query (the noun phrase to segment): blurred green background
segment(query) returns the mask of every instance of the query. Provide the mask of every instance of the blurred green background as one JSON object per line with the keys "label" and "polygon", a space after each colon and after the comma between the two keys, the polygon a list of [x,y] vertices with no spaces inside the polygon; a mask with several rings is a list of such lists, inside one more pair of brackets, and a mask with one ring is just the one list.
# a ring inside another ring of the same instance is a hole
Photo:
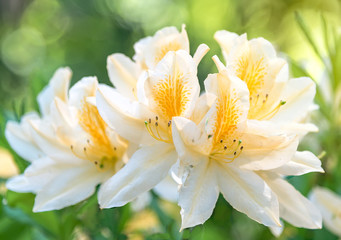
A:
{"label": "blurred green background", "polygon": [[[317,82],[321,82],[316,100],[321,108],[313,114],[312,119],[320,128],[320,133],[306,136],[301,147],[321,156],[327,174],[309,174],[305,176],[288,179],[306,196],[315,184],[323,185],[341,194],[341,139],[341,78],[341,40],[340,36],[341,2],[336,0],[256,0],[188,0],[95,0],[91,1],[79,0],[0,0],[0,107],[1,147],[10,149],[2,133],[7,119],[18,119],[24,112],[37,110],[36,97],[39,92],[48,82],[54,71],[61,66],[69,66],[73,71],[72,84],[84,76],[97,76],[100,82],[109,83],[106,68],[106,56],[116,52],[120,52],[132,57],[134,53],[133,44],[141,38],[153,34],[159,29],[166,26],[175,26],[179,29],[184,22],[190,39],[191,54],[201,42],[208,44],[211,50],[199,66],[199,77],[201,84],[209,72],[217,72],[210,57],[216,54],[221,56],[219,47],[212,37],[216,30],[225,29],[240,34],[246,32],[249,38],[264,37],[273,43],[282,57],[286,57],[291,64],[291,74],[295,77],[309,75]],[[37,214],[31,213],[34,195],[8,192],[3,188],[7,176],[2,176],[0,190],[0,239],[175,239],[270,239],[274,238],[267,228],[252,221],[242,214],[232,209],[223,199],[219,199],[213,215],[205,224],[179,233],[179,209],[175,204],[167,203],[154,195],[147,209],[140,213],[133,213],[129,206],[107,210],[98,210],[95,196],[88,201],[64,210]],[[327,230],[307,230],[295,228],[285,224],[286,227],[280,239],[338,239]],[[21,172],[27,164],[12,152]]]}

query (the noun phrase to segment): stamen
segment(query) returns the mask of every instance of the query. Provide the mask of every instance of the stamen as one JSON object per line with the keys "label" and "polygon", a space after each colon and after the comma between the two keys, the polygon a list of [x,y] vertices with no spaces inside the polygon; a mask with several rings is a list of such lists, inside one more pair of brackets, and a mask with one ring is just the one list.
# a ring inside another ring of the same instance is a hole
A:
{"label": "stamen", "polygon": [[266,119],[270,119],[279,111],[280,107],[286,104],[286,101],[280,100],[279,104],[269,112],[264,115],[258,118],[261,120]]}
{"label": "stamen", "polygon": [[171,140],[169,139],[164,139],[162,138],[158,129],[159,124],[157,123],[159,122],[155,122],[154,127],[156,131],[156,135],[154,132],[151,126],[154,126],[150,124],[151,123],[151,119],[149,119],[149,123],[146,121],[145,122],[145,126],[149,134],[155,139],[159,141],[162,141],[167,143],[171,143]]}

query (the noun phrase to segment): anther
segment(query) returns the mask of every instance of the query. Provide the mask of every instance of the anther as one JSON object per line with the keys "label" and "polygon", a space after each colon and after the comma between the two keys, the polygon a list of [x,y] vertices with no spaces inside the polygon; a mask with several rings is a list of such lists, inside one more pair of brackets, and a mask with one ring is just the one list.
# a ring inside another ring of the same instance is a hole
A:
{"label": "anther", "polygon": [[235,155],[238,153],[235,151],[234,154]]}
{"label": "anther", "polygon": [[241,145],[240,150],[243,150],[244,147],[242,146]]}
{"label": "anther", "polygon": [[155,117],[156,121],[158,121],[158,116]]}
{"label": "anther", "polygon": [[236,139],[234,139],[233,142],[236,142]]}
{"label": "anther", "polygon": [[269,95],[267,93],[265,97],[267,98],[265,99],[267,99]]}
{"label": "anther", "polygon": [[96,165],[99,163],[96,161],[93,163]]}
{"label": "anther", "polygon": [[221,138],[220,143],[223,143],[223,139],[222,140]]}
{"label": "anther", "polygon": [[151,123],[151,119],[149,117],[149,123]]}
{"label": "anther", "polygon": [[224,147],[224,150],[228,149],[227,148],[226,144]]}
{"label": "anther", "polygon": [[155,122],[155,126],[158,127],[158,122]]}
{"label": "anther", "polygon": [[71,150],[73,150],[73,145],[70,146]]}
{"label": "anther", "polygon": [[86,151],[86,147],[84,147],[83,150]]}
{"label": "anther", "polygon": [[172,122],[171,119],[168,123],[168,127],[170,127]]}
{"label": "anther", "polygon": [[88,138],[87,141],[88,145],[90,142],[90,140]]}
{"label": "anther", "polygon": [[259,98],[259,94],[257,94],[257,98]]}
{"label": "anther", "polygon": [[118,148],[114,147],[114,151],[118,150],[116,149]]}
{"label": "anther", "polygon": [[211,133],[209,136],[208,134],[208,139],[212,137]]}

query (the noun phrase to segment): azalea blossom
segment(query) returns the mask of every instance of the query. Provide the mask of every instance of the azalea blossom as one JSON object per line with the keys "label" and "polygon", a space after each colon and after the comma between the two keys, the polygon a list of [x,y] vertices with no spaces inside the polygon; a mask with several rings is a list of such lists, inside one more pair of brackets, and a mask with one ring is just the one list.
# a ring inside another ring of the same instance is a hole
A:
{"label": "azalea blossom", "polygon": [[197,76],[197,65],[208,49],[207,45],[200,45],[193,59],[186,50],[169,51],[155,67],[143,73],[136,84],[136,101],[123,95],[117,90],[104,85],[100,86],[97,96],[98,109],[103,118],[118,134],[132,142],[141,145],[140,149],[135,152],[127,164],[103,186],[99,193],[99,202],[101,207],[106,208],[121,206],[132,200],[142,193],[149,190],[163,180],[177,160],[177,155],[173,145],[172,130],[172,120],[173,116],[191,117],[197,100],[199,96],[200,88]]}
{"label": "azalea blossom", "polygon": [[[317,209],[304,197],[282,178],[282,174],[289,175],[296,175],[312,171],[321,171],[321,166],[308,166],[300,165],[300,169],[291,173],[289,167],[281,168],[295,156],[305,160],[307,154],[296,153],[298,142],[298,135],[278,128],[276,124],[270,121],[247,120],[252,106],[247,84],[225,67],[216,57],[213,58],[220,73],[209,75],[205,82],[206,93],[216,96],[216,100],[208,110],[202,108],[205,112],[199,115],[204,116],[198,124],[193,121],[183,117],[173,117],[173,140],[180,159],[180,169],[178,174],[180,178],[181,186],[179,194],[179,203],[181,207],[182,229],[204,223],[211,215],[220,191],[229,203],[236,209],[246,214],[251,218],[267,226],[281,227],[280,217],[296,226],[310,228],[321,228],[321,217]],[[299,164],[297,158],[295,163]]]}
{"label": "azalea blossom", "polygon": [[157,31],[153,37],[147,37],[140,40],[134,45],[135,53],[133,61],[128,57],[120,53],[116,53],[107,57],[107,67],[110,80],[120,94],[137,101],[136,89],[137,90],[136,86],[138,78],[142,74],[143,70],[153,69],[169,51],[185,50],[189,54],[189,41],[184,24],[180,33],[175,27],[166,27]]}
{"label": "azalea blossom", "polygon": [[[6,138],[9,143],[11,147],[19,156],[28,161],[31,162],[45,155],[40,148],[35,142],[31,133],[31,126],[29,122],[32,120],[39,119],[40,117],[37,112],[29,112],[24,115],[21,119],[20,124],[15,121],[8,121],[6,126],[5,133]],[[69,86],[72,73],[69,68],[60,68],[55,72],[48,85],[37,97],[40,112],[43,119],[48,119],[50,114],[50,107],[52,103],[54,98],[57,97],[64,102],[67,98],[67,90]]]}
{"label": "azalea blossom", "polygon": [[[26,159],[33,163],[22,174],[11,179],[6,183],[9,189],[19,192],[34,192],[36,196],[33,211],[37,212],[58,209],[80,202],[93,194],[97,185],[105,181],[119,170],[127,159],[126,154],[128,142],[120,137],[111,129],[107,125],[100,116],[96,107],[95,98],[98,83],[95,77],[84,78],[75,84],[67,93],[70,77],[65,78],[52,78],[50,84],[38,97],[43,116],[28,119],[18,126],[11,123],[7,124],[6,132],[11,145],[20,144],[30,150]],[[16,131],[20,127],[26,130],[26,138],[20,138]]]}
{"label": "azalea blossom", "polygon": [[248,115],[248,119],[261,120],[269,120],[280,124],[296,133],[305,133],[309,131],[317,131],[317,128],[313,124],[301,123],[306,116],[311,105],[313,105],[313,100],[316,90],[316,85],[310,78],[304,77],[293,79],[289,79],[288,72],[288,67],[285,60],[276,56],[276,52],[271,43],[262,38],[253,39],[248,41],[245,34],[238,36],[237,34],[226,31],[217,31],[214,36],[220,45],[228,68],[232,72],[239,78],[246,83],[250,93],[250,107]]}
{"label": "azalea blossom", "polygon": [[311,200],[321,212],[323,218],[323,222],[327,229],[328,229],[336,235],[340,236],[341,238],[341,208],[340,210],[341,202],[341,197],[327,188],[319,187],[315,187],[312,191],[309,196]]}

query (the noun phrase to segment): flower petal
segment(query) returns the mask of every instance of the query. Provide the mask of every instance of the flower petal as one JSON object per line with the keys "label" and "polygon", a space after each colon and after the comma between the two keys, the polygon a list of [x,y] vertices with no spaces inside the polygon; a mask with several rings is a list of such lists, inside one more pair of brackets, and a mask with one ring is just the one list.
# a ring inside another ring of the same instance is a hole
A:
{"label": "flower petal", "polygon": [[286,101],[286,103],[281,107],[279,111],[271,120],[278,122],[298,122],[302,120],[307,115],[309,107],[313,104],[313,100],[316,92],[316,85],[313,80],[307,77],[300,77],[302,78],[290,79],[288,82],[281,96],[281,100]]}
{"label": "flower petal", "polygon": [[112,128],[121,136],[126,139],[134,143],[141,144],[139,143],[150,144],[155,143],[155,139],[152,138],[146,129],[144,122],[150,118],[154,118],[155,114],[151,113],[147,107],[140,103],[136,101],[131,101],[120,94],[112,88],[105,85],[100,85],[96,99],[98,107],[99,112],[104,121]]}
{"label": "flower petal", "polygon": [[187,177],[185,181],[182,185],[179,191],[179,199],[178,203],[181,208],[182,223],[180,231],[185,228],[191,227],[195,226],[199,224],[203,224],[212,214],[214,207],[219,195],[219,191],[217,183],[216,172],[216,167],[215,163],[210,161],[206,156],[202,156],[197,165],[193,167],[188,167],[188,173]]}
{"label": "flower petal", "polygon": [[[63,208],[77,203],[89,197],[95,192],[96,186],[104,180],[108,175],[98,171],[92,162],[83,160],[82,165],[63,165],[58,162],[56,162],[44,171],[50,170],[51,177],[50,175],[50,181],[37,193],[33,210],[34,212],[38,212],[62,209]],[[54,173],[52,170],[57,170]]]}
{"label": "flower petal", "polygon": [[222,50],[224,57],[226,57],[228,53],[229,53],[231,48],[234,44],[235,40],[239,37],[236,33],[229,32],[225,30],[219,30],[221,31],[217,31],[214,35],[214,38],[219,44]]}
{"label": "flower petal", "polygon": [[19,125],[17,122],[11,121],[7,122],[5,130],[5,134],[6,138],[10,145],[13,149],[18,155],[26,160],[31,162],[43,156],[44,155],[37,144],[34,141],[31,135],[30,131],[31,125],[30,127],[29,121],[35,119],[40,119],[36,113],[28,113],[23,116]]}
{"label": "flower petal", "polygon": [[219,187],[224,197],[235,209],[248,215],[252,219],[267,226],[281,226],[279,219],[279,207],[277,198],[269,186],[256,174],[252,171],[248,171],[236,168],[230,164],[221,164],[217,169]]}
{"label": "flower petal", "polygon": [[251,170],[268,170],[277,168],[290,161],[296,152],[299,141],[297,136],[293,135],[288,135],[283,132],[274,124],[270,122],[264,121],[248,120],[247,129],[243,135],[243,144],[244,148],[242,153],[235,161],[241,168]]}
{"label": "flower petal", "polygon": [[63,68],[61,68],[57,69],[50,81],[48,85],[40,92],[37,98],[38,103],[39,105],[40,111],[42,114],[44,116],[48,114],[50,109],[50,105],[54,98],[54,97],[58,97],[62,100],[66,102],[67,100],[67,91],[69,87],[71,77],[72,73],[70,69],[67,67]]}
{"label": "flower petal", "polygon": [[[7,188],[13,191],[20,192],[29,192],[36,193],[39,191],[52,179],[54,171],[52,171],[50,167],[55,163],[51,158],[47,157],[43,157],[34,161],[31,165],[26,168],[24,173],[8,180],[6,184]],[[41,180],[44,179],[44,181]]]}
{"label": "flower petal", "polygon": [[69,105],[73,106],[79,109],[83,104],[86,98],[95,96],[98,84],[97,78],[95,77],[84,77],[73,86],[71,88],[69,92]]}
{"label": "flower petal", "polygon": [[316,206],[321,212],[325,226],[331,231],[336,234],[336,235],[341,236],[341,219],[340,214],[338,217],[337,215],[340,211],[341,201],[341,197],[336,194],[330,190],[326,188],[319,187],[315,187],[311,193],[309,197],[310,199]]}
{"label": "flower petal", "polygon": [[144,39],[135,49],[136,51],[138,47],[139,52],[138,50],[135,54],[142,53],[143,56],[136,55],[135,59],[142,59],[144,60],[143,64],[149,69],[153,69],[163,58],[169,51],[174,51],[183,50],[189,53],[189,42],[188,38],[187,33],[183,25],[181,34],[175,27],[166,27],[156,32],[155,35],[151,38]]}
{"label": "flower petal", "polygon": [[138,77],[141,73],[141,69],[138,64],[134,63],[131,59],[126,56],[122,54],[118,53],[119,54],[114,54],[110,55],[107,59],[107,68],[110,80],[117,90],[121,94],[133,100],[137,99],[136,98],[136,86]]}
{"label": "flower petal", "polygon": [[286,176],[296,176],[305,174],[311,172],[319,172],[324,173],[324,171],[322,167],[321,166],[321,162],[319,158],[318,158],[312,153],[308,151],[299,152],[297,151],[293,157],[292,160],[286,163],[280,167],[272,170],[275,172]]}
{"label": "flower petal", "polygon": [[195,154],[195,152],[200,153],[200,151],[204,155],[209,151],[211,146],[207,143],[206,138],[201,129],[192,121],[186,118],[180,117],[173,117],[173,123],[172,132],[173,142],[179,157],[182,163],[186,165],[195,165],[197,161],[193,162],[194,161],[187,161],[192,158],[187,155],[189,154]]}
{"label": "flower petal", "polygon": [[57,134],[52,124],[46,121],[40,120],[31,120],[30,123],[32,127],[32,136],[35,142],[46,155],[54,159],[58,159],[60,161],[66,162],[70,161],[75,162],[82,161],[84,160],[77,159],[72,152],[69,145],[61,139],[57,137]]}
{"label": "flower petal", "polygon": [[294,226],[312,229],[321,228],[322,226],[322,218],[320,213],[316,207],[306,198],[300,193],[290,184],[286,181],[277,175],[264,172],[263,171],[260,175],[266,182],[275,193],[277,197],[280,204],[280,217],[282,218]]}
{"label": "flower petal", "polygon": [[163,143],[162,143],[151,146],[145,147],[138,149],[125,166],[101,186],[98,196],[99,203],[102,208],[108,208],[122,206],[136,198],[140,194],[149,190],[155,186],[166,177],[172,165],[176,162],[177,156],[172,145]]}

